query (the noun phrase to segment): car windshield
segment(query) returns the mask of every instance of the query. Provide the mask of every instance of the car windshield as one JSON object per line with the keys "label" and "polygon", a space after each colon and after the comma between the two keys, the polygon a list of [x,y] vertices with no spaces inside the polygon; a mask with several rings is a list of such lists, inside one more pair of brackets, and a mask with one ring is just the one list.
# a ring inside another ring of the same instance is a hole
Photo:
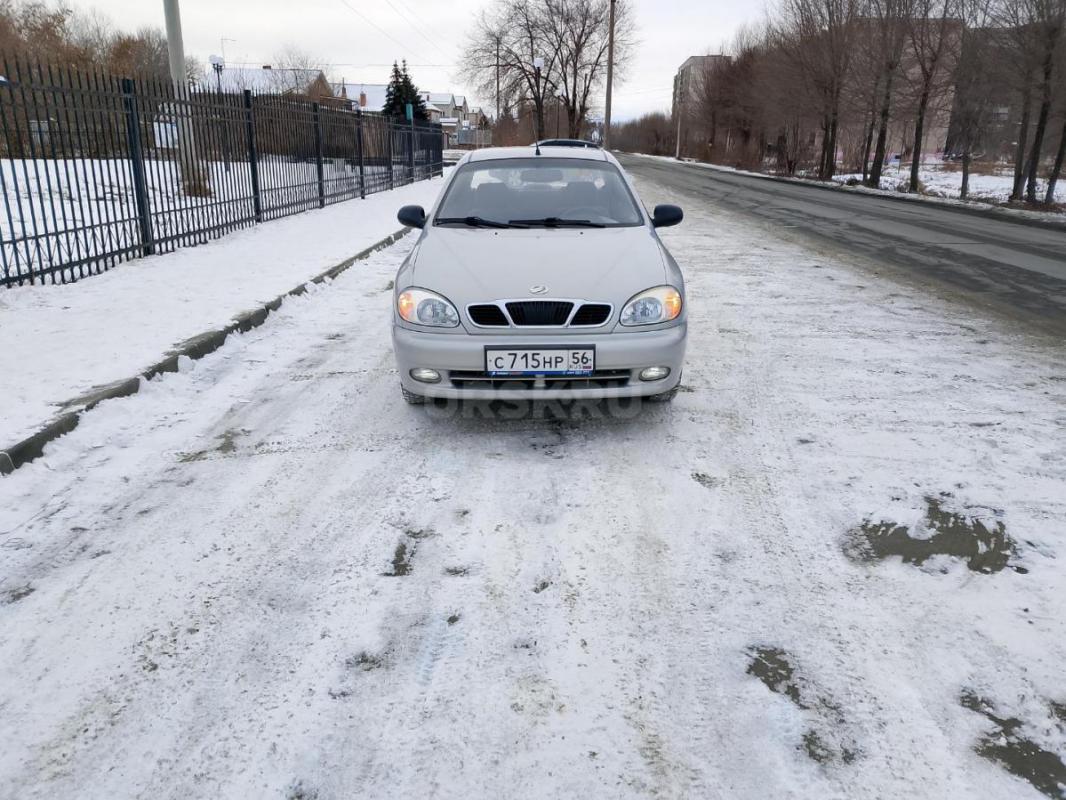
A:
{"label": "car windshield", "polygon": [[612,227],[641,225],[642,219],[637,203],[617,168],[611,163],[594,160],[542,157],[488,160],[467,163],[459,169],[442,202],[435,219],[436,225],[462,225],[474,227],[498,227],[502,225],[520,227]]}

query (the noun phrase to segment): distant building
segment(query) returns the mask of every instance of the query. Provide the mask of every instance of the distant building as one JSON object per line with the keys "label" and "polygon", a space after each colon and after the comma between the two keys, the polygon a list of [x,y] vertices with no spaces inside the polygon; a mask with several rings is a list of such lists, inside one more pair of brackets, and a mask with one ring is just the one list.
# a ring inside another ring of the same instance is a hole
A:
{"label": "distant building", "polygon": [[208,88],[219,88],[226,93],[237,93],[250,90],[258,94],[275,94],[316,101],[331,101],[335,99],[334,92],[322,71],[313,69],[272,68],[269,64],[259,68],[237,67],[226,66],[217,78],[212,72],[205,77],[204,86]]}
{"label": "distant building", "polygon": [[365,111],[380,112],[384,109],[388,86],[384,84],[373,84],[349,82],[342,80],[341,82],[331,84],[331,89],[336,97],[349,101],[353,109],[358,108]]}
{"label": "distant building", "polygon": [[684,61],[674,76],[671,115],[673,119],[677,119],[679,104],[690,108],[698,99],[703,76],[717,64],[728,64],[731,59],[730,55],[713,55],[691,56]]}
{"label": "distant building", "polygon": [[464,97],[445,92],[423,92],[422,96],[426,102],[427,106],[433,106],[440,111],[442,118],[457,119],[463,114],[469,112]]}
{"label": "distant building", "polygon": [[461,145],[486,146],[491,143],[491,134],[488,130],[488,118],[478,106],[471,110],[465,97],[448,92],[423,92],[421,96],[425,99],[427,108],[433,120],[440,123],[451,148]]}

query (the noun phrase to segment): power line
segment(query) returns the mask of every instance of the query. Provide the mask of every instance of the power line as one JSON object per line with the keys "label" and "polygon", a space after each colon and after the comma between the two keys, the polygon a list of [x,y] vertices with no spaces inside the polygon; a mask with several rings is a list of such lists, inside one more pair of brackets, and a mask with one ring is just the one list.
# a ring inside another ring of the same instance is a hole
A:
{"label": "power line", "polygon": [[372,21],[362,13],[348,3],[347,0],[339,0],[340,3],[363,20],[382,35],[391,41],[403,50],[409,51],[417,56],[422,57],[406,45],[400,42]]}
{"label": "power line", "polygon": [[397,6],[393,4],[392,0],[384,0],[387,4],[397,15],[403,21],[407,24],[441,54],[447,56],[443,49],[438,46],[435,41],[425,34],[417,23],[413,20],[407,17]]}
{"label": "power line", "polygon": [[[368,68],[377,67],[391,67],[393,62],[383,63],[335,62],[331,61],[326,63],[326,66],[333,67],[353,67],[357,68],[364,67]],[[409,63],[408,65],[414,67],[436,68],[455,67],[457,63]],[[266,61],[226,61],[229,66],[259,66],[265,63],[269,63],[269,59]]]}
{"label": "power line", "polygon": [[633,95],[636,94],[643,94],[657,92],[661,92],[666,93],[671,91],[669,87],[660,86],[656,87],[641,89],[631,89],[621,88],[615,91],[619,94]]}

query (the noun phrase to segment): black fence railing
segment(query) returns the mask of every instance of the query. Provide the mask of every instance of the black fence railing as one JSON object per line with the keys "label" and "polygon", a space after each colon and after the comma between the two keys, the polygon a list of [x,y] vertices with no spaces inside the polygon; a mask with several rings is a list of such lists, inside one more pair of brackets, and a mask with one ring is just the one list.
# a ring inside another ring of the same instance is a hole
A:
{"label": "black fence railing", "polygon": [[441,173],[443,137],[439,125],[416,125],[349,108],[332,100],[316,102],[291,96],[197,90],[178,96],[169,81],[125,78],[4,60],[0,87],[0,191],[4,198],[0,221],[0,285],[67,282],[104,271],[118,262],[205,242],[239,228],[429,178]]}

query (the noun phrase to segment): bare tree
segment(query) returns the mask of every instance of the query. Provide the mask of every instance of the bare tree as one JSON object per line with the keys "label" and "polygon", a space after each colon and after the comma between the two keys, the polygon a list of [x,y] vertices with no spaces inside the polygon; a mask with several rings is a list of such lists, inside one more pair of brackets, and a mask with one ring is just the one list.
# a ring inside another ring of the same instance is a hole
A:
{"label": "bare tree", "polygon": [[165,37],[159,28],[143,27],[131,33],[118,30],[111,19],[94,9],[73,9],[62,3],[49,3],[32,0],[22,2],[0,1],[0,50],[6,53],[25,55],[39,62],[85,69],[101,67],[114,74],[142,78],[169,78],[169,72]]}
{"label": "bare tree", "polygon": [[901,157],[910,149],[911,161],[906,190],[919,191],[923,150],[942,147],[962,161],[961,195],[969,196],[972,168],[977,159],[1013,158],[1015,173],[1013,199],[1037,202],[1038,178],[1048,178],[1043,200],[1050,205],[1066,162],[1066,0],[773,0],[766,27],[744,44],[733,43],[728,58],[706,62],[692,102],[685,103],[686,139],[701,138],[705,147],[687,152],[719,163],[761,165],[770,160],[784,173],[813,172],[823,179],[833,177],[839,152],[849,165],[861,165],[866,183],[877,186],[893,140],[900,139]]}
{"label": "bare tree", "polygon": [[[590,107],[590,96],[602,87],[606,66],[608,44],[610,0],[545,0],[545,12],[541,18],[545,27],[544,40],[557,55],[557,69],[552,76],[552,81],[566,109],[568,120],[568,135],[573,138],[579,138]],[[628,2],[616,2],[615,18],[614,81],[619,83],[632,49],[634,28]]]}
{"label": "bare tree", "polygon": [[[1030,147],[1030,128],[1032,124],[1033,103],[1036,95],[1041,96],[1041,104],[1031,142],[1042,147],[1046,122],[1039,124],[1052,75],[1048,71],[1048,48],[1054,53],[1055,41],[1054,28],[1059,28],[1058,34],[1061,38],[1061,6],[1064,0],[998,0],[996,25],[1002,30],[1010,54],[1005,65],[1011,72],[1021,108],[1021,113],[1014,155],[1014,180],[1011,201],[1021,201],[1025,193],[1026,183],[1039,161],[1039,150]],[[1032,188],[1035,197],[1035,184]]]}
{"label": "bare tree", "polygon": [[1036,185],[1039,165],[1053,98],[1052,79],[1055,72],[1055,56],[1063,37],[1063,31],[1066,26],[1066,2],[1062,0],[1032,0],[1028,4],[1028,15],[1038,65],[1040,103],[1033,141],[1025,168],[1027,182],[1026,201],[1036,203]]}
{"label": "bare tree", "polygon": [[975,148],[980,147],[990,121],[993,92],[995,65],[993,57],[995,50],[991,26],[994,0],[961,0],[959,6],[963,26],[960,37],[959,57],[955,80],[953,148],[961,157],[962,175],[960,194],[961,199],[968,199],[970,174]]}
{"label": "bare tree", "polygon": [[877,78],[880,95],[878,107],[876,144],[867,184],[874,188],[879,188],[886,154],[888,131],[894,92],[894,85],[902,63],[909,22],[913,14],[914,0],[871,0],[870,9],[872,15],[870,23],[874,30],[874,45],[880,68]]}
{"label": "bare tree", "polygon": [[729,56],[721,54],[707,59],[696,76],[691,91],[694,102],[687,108],[683,103],[677,112],[684,114],[685,128],[691,133],[694,128],[699,137],[704,140],[710,157],[716,156],[718,129],[722,127],[726,128],[728,141],[734,113],[733,100],[729,88],[735,68],[735,55]]}
{"label": "bare tree", "polygon": [[145,27],[132,34],[116,34],[110,40],[107,56],[107,64],[109,71],[117,74],[139,76],[154,75],[167,75],[169,70],[167,43],[165,35],[157,28]]}
{"label": "bare tree", "polygon": [[822,148],[818,171],[819,179],[828,180],[835,174],[842,96],[851,64],[853,42],[859,10],[858,0],[782,0],[779,23],[774,28],[775,44],[805,79],[810,97],[821,116]]}
{"label": "bare tree", "polygon": [[612,139],[618,149],[624,152],[639,152],[657,155],[670,155],[674,154],[676,130],[669,116],[661,111],[644,115],[637,119],[612,126]]}
{"label": "bare tree", "polygon": [[[568,133],[573,137],[580,137],[594,99],[602,87],[606,66],[610,0],[496,0],[478,18],[468,38],[462,76],[473,84],[483,96],[495,96],[498,110],[527,100],[533,107],[536,135],[543,136],[546,104],[558,96],[566,108]],[[616,0],[615,49],[615,80],[623,76],[634,42],[634,26],[628,0]],[[539,70],[534,66],[538,59],[544,64]]]}
{"label": "bare tree", "polygon": [[[482,94],[489,94],[498,84],[501,104],[506,108],[526,97],[532,104],[538,137],[543,133],[545,98],[554,91],[559,79],[561,43],[549,35],[550,26],[547,20],[547,6],[544,0],[498,0],[482,13],[469,36],[464,59],[463,77],[472,82]],[[543,66],[538,69],[535,64],[540,60]]]}
{"label": "bare tree", "polygon": [[[1058,84],[1060,89],[1059,94],[1059,105],[1062,122],[1058,145],[1053,165],[1048,177],[1048,182],[1045,197],[1045,203],[1050,205],[1054,202],[1057,182],[1062,172],[1066,158],[1066,81],[1060,80]],[[1058,67],[1060,75],[1066,74],[1066,46],[1060,46]]]}
{"label": "bare tree", "polygon": [[294,44],[289,43],[274,55],[272,61],[272,70],[277,90],[283,93],[303,94],[308,92],[315,77],[324,70],[324,60]]}
{"label": "bare tree", "polygon": [[915,0],[915,13],[909,18],[908,37],[913,64],[909,74],[917,94],[911,167],[908,190],[913,193],[919,191],[921,161],[926,122],[931,103],[948,82],[944,80],[945,75],[953,74],[950,64],[952,59],[956,60],[958,37],[955,33],[958,29],[955,0]]}

